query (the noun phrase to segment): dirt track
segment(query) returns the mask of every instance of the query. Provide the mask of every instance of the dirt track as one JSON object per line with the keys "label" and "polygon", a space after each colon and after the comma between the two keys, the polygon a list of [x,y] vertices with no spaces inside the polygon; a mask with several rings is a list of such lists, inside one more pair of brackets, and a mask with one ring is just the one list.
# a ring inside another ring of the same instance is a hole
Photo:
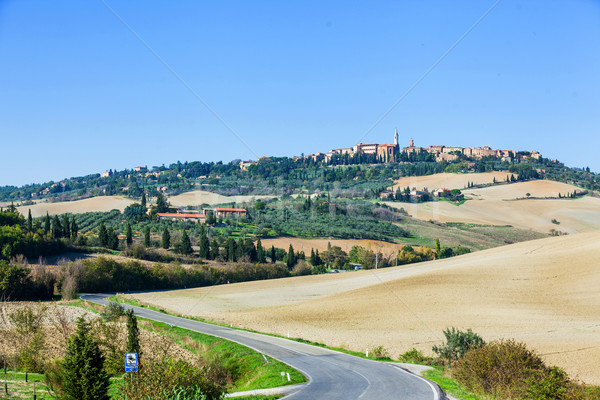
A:
{"label": "dirt track", "polygon": [[413,347],[430,353],[432,345],[440,342],[443,329],[448,327],[471,328],[488,340],[499,338],[513,338],[523,341],[543,354],[547,361],[565,368],[569,373],[589,383],[600,384],[600,293],[600,231],[583,234],[537,240],[483,251],[450,259],[387,269],[244,283],[170,292],[139,294],[138,299],[184,314],[200,316],[262,331],[294,336],[361,351],[381,344],[395,356]]}

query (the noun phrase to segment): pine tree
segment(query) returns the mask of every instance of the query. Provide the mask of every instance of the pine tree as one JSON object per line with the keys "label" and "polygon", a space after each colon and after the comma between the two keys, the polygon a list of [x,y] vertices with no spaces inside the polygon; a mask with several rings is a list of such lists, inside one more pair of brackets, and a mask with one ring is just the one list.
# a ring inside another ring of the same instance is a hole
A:
{"label": "pine tree", "polygon": [[189,237],[186,230],[183,230],[182,237],[181,235],[180,251],[182,254],[186,254],[186,255],[194,253],[193,252],[193,251]]}
{"label": "pine tree", "polygon": [[271,249],[270,256],[272,265],[276,263],[276,253],[274,245],[273,245]]}
{"label": "pine tree", "polygon": [[45,218],[44,227],[45,234],[47,234],[50,232],[51,226],[50,218],[48,212]]}
{"label": "pine tree", "polygon": [[168,212],[169,207],[162,193],[159,192],[157,195],[156,205],[157,213],[163,213]]}
{"label": "pine tree", "polygon": [[126,323],[128,335],[127,338],[127,346],[126,348],[127,352],[138,353],[138,363],[139,365],[140,351],[140,344],[139,331],[137,323],[137,318],[134,314],[133,310],[129,308],[125,313],[127,319]]}
{"label": "pine tree", "polygon": [[146,247],[150,247],[151,243],[150,232],[150,227],[148,226],[146,226],[144,233],[144,246]]}
{"label": "pine tree", "polygon": [[201,228],[200,238],[199,245],[199,257],[203,259],[210,259],[212,258],[210,254],[210,246],[209,242],[204,225],[202,225]]}
{"label": "pine tree", "polygon": [[165,249],[169,249],[170,247],[170,235],[169,231],[167,227],[165,227],[163,231],[162,240],[162,247]]}
{"label": "pine tree", "polygon": [[97,343],[94,339],[89,326],[81,316],[77,322],[77,331],[69,339],[61,373],[63,380],[63,385],[64,395],[62,398],[66,400],[95,400],[108,398],[109,378],[104,368],[104,358]]}
{"label": "pine tree", "polygon": [[33,230],[33,222],[32,218],[31,209],[28,210],[27,228],[29,232],[32,232]]}
{"label": "pine tree", "polygon": [[132,229],[130,223],[127,223],[126,230],[126,240],[127,246],[129,246],[131,245],[133,240],[132,233]]}

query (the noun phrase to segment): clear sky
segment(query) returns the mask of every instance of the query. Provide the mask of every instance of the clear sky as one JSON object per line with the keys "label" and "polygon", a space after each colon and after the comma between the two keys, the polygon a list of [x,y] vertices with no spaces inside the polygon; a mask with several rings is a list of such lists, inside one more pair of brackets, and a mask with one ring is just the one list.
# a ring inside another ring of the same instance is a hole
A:
{"label": "clear sky", "polygon": [[397,127],[402,145],[414,138],[416,145],[489,146],[502,149],[535,150],[570,165],[600,171],[600,1],[589,0],[357,1],[94,1],[0,0],[0,185],[37,183],[140,165],[152,166],[181,161],[211,161],[256,158],[263,155],[292,156],[350,146],[359,142],[391,143]]}

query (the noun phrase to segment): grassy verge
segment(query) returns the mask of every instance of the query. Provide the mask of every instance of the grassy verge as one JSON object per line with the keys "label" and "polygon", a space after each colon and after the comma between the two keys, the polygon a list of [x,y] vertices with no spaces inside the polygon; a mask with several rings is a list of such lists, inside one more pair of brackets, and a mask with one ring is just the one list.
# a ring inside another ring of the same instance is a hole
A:
{"label": "grassy verge", "polygon": [[463,400],[493,400],[492,398],[474,394],[465,390],[454,380],[448,376],[446,367],[440,366],[435,366],[433,369],[425,371],[423,374],[424,377],[438,384],[445,393],[449,394],[458,399]]}
{"label": "grassy verge", "polygon": [[0,373],[0,398],[23,398],[32,399],[35,391],[36,398],[40,400],[54,399],[54,396],[50,395],[45,384],[45,379],[43,374],[29,373],[27,375],[27,383],[25,380],[25,372],[8,371],[5,375],[3,369]]}
{"label": "grassy verge", "polygon": [[[235,380],[229,391],[234,392],[277,387],[302,383],[308,381],[302,374],[286,364],[257,352],[245,346],[220,338],[176,327],[172,327],[164,323],[138,318],[145,323],[139,324],[143,328],[170,337],[179,345],[206,359],[219,359],[230,372]],[[147,307],[137,301],[126,301],[118,296],[114,296],[109,299],[166,313],[166,311],[153,307]],[[97,312],[99,306],[91,304],[88,306],[82,301],[71,304]],[[290,375],[290,381],[281,377],[282,372]]]}

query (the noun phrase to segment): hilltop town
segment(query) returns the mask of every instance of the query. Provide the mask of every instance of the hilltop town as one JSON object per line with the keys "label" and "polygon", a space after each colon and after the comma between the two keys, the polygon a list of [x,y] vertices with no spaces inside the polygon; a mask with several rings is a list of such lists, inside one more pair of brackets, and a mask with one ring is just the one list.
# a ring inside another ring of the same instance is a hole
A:
{"label": "hilltop town", "polygon": [[[496,157],[504,161],[513,161],[524,162],[530,159],[538,160],[543,156],[537,151],[525,152],[526,154],[520,154],[516,151],[512,150],[507,150],[493,149],[489,146],[477,147],[468,147],[437,145],[431,145],[428,147],[423,147],[415,146],[414,140],[410,138],[409,145],[405,147],[401,147],[399,143],[399,135],[396,129],[394,136],[394,144],[359,143],[351,147],[333,149],[326,153],[318,152],[304,156],[305,159],[311,159],[315,162],[321,162],[329,163],[337,156],[345,156],[352,157],[360,154],[370,156],[374,156],[377,161],[382,162],[397,162],[402,161],[401,154],[409,155],[413,153],[418,154],[426,153],[434,156],[436,162],[441,162],[445,161],[449,162],[458,160],[461,155],[476,159],[480,159],[484,157]],[[257,161],[250,160],[240,161],[240,168],[245,170],[251,165],[256,164]],[[262,160],[268,157],[261,157]]]}

